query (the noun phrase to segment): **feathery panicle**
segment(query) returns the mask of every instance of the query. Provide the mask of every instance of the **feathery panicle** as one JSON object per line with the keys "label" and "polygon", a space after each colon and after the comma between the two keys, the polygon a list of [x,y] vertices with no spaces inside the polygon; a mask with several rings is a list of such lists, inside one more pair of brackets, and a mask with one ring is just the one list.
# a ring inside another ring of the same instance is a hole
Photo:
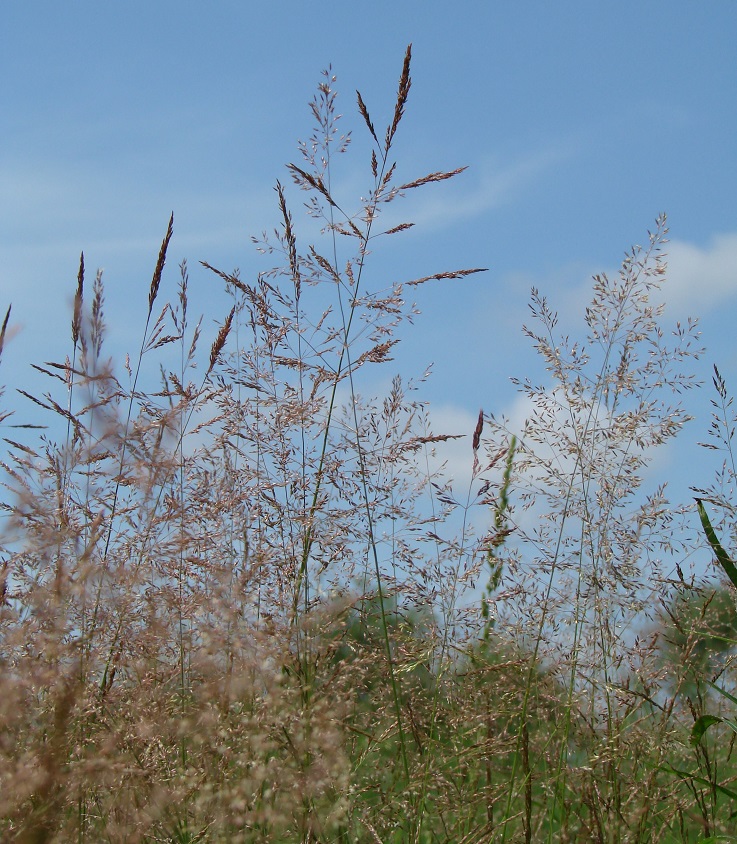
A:
{"label": "feathery panicle", "polygon": [[340,276],[333,266],[325,257],[321,255],[310,245],[310,253],[317,263],[324,271],[328,277],[339,283],[341,281]]}
{"label": "feathery panicle", "polygon": [[188,271],[187,260],[183,259],[180,264],[179,300],[181,311],[181,325],[175,321],[175,325],[182,334],[187,329],[188,293],[189,276]]}
{"label": "feathery panicle", "polygon": [[[359,91],[356,91],[359,110],[372,136],[378,145],[378,139],[376,135],[374,127],[370,119],[369,114],[361,95]],[[375,155],[374,160],[375,162]]]}
{"label": "feathery panicle", "polygon": [[165,263],[167,251],[173,232],[173,211],[168,224],[167,232],[161,246],[157,262],[150,286],[149,297],[149,315],[151,314],[155,300],[157,296]]}
{"label": "feathery panicle", "polygon": [[72,334],[73,346],[76,348],[79,338],[81,327],[82,318],[83,298],[84,274],[85,269],[84,264],[84,253],[80,253],[80,261],[78,273],[77,288],[74,299],[72,325]]}
{"label": "feathery panicle", "polygon": [[449,280],[462,278],[480,272],[487,272],[489,268],[474,268],[437,273],[407,282],[407,286],[417,286],[431,280]]}
{"label": "feathery panicle", "polygon": [[225,344],[231,329],[236,309],[235,305],[231,310],[212,345],[211,349],[208,372],[208,376],[215,366]]}
{"label": "feathery panicle", "polygon": [[407,230],[416,224],[406,222],[397,225],[391,228],[383,233],[389,235],[396,233]]}
{"label": "feathery panicle", "polygon": [[0,356],[3,350],[6,334],[7,327],[11,311],[12,305],[10,305],[7,310],[2,325],[0,329]]}
{"label": "feathery panicle", "polygon": [[398,92],[394,115],[391,125],[387,128],[385,142],[385,154],[389,151],[392,141],[403,115],[409,92],[411,85],[410,68],[411,60],[412,44],[410,43],[407,48],[399,83]]}
{"label": "feathery panicle", "polygon": [[472,447],[473,452],[476,453],[480,446],[484,423],[484,410],[480,408],[475,429],[473,434]]}
{"label": "feathery panicle", "polygon": [[435,172],[421,178],[402,185],[397,190],[401,192],[419,187],[431,183],[443,181],[454,177],[465,171],[468,167],[464,166],[447,172]]}
{"label": "feathery panicle", "polygon": [[102,270],[98,270],[93,285],[93,296],[91,312],[90,329],[90,341],[97,357],[99,357],[102,346],[105,328],[103,307],[104,303],[104,291]]}
{"label": "feathery panicle", "polygon": [[246,294],[249,298],[253,296],[253,291],[245,284],[241,281],[235,273],[226,273],[212,266],[207,261],[200,261],[200,264],[204,267],[217,275],[229,284],[234,286],[237,289]]}
{"label": "feathery panicle", "polygon": [[338,207],[325,185],[321,176],[311,174],[294,164],[289,164],[288,168],[292,173],[293,180],[299,187],[305,190],[313,189],[319,192],[328,202],[332,206],[336,208]]}
{"label": "feathery panicle", "polygon": [[284,228],[284,236],[287,247],[290,269],[295,289],[297,299],[299,299],[301,290],[301,277],[296,247],[296,239],[293,230],[293,223],[291,214],[287,207],[281,182],[277,181],[276,189],[279,200],[279,206],[282,216]]}

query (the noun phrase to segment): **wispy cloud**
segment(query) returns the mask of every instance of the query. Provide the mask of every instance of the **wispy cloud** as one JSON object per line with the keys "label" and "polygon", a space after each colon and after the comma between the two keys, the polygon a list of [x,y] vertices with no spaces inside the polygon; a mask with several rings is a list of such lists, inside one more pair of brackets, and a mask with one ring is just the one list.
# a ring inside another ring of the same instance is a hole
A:
{"label": "wispy cloud", "polygon": [[562,144],[504,161],[500,156],[487,155],[454,182],[436,191],[425,190],[420,194],[408,193],[401,215],[422,226],[424,230],[435,230],[466,220],[516,201],[539,177],[572,156],[574,151],[571,146]]}

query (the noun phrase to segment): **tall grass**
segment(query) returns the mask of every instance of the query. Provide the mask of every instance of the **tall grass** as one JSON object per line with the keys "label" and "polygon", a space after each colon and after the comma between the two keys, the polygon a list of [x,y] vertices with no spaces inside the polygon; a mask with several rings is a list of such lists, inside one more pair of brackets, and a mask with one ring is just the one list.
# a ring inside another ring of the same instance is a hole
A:
{"label": "tall grass", "polygon": [[[665,220],[627,256],[617,277],[596,276],[582,342],[557,337],[557,317],[543,296],[533,290],[531,339],[542,357],[548,382],[517,381],[531,412],[520,431],[481,411],[474,432],[434,432],[417,385],[395,375],[387,396],[365,397],[367,369],[390,366],[399,330],[416,312],[409,296],[425,281],[462,279],[480,268],[448,270],[388,285],[372,271],[371,252],[412,225],[391,214],[407,193],[455,178],[463,168],[400,179],[392,153],[412,88],[408,47],[389,125],[379,132],[360,93],[356,108],[370,145],[365,196],[354,209],[335,174],[351,147],[337,110],[334,75],[326,71],[310,104],[314,129],[288,170],[292,185],[276,182],[277,227],[256,240],[266,268],[253,280],[202,261],[202,270],[222,282],[233,301],[208,351],[188,311],[189,268],[182,261],[174,303],[160,303],[175,226],[170,218],[152,276],[138,356],[118,371],[104,358],[104,286],[99,272],[88,297],[81,257],[71,325],[72,345],[63,362],[39,366],[57,391],[28,398],[59,435],[36,438],[34,427],[8,443],[0,612],[0,828],[3,840],[23,842],[436,842],[516,841],[691,842],[723,834],[733,821],[723,799],[735,768],[711,682],[729,682],[734,625],[728,614],[711,629],[709,586],[685,577],[680,564],[693,547],[678,528],[693,512],[670,504],[664,484],[648,491],[643,480],[654,451],[677,435],[689,419],[677,396],[693,385],[688,366],[699,351],[695,322],[666,333],[653,296],[665,279]],[[460,492],[429,467],[432,449],[460,434],[468,436],[472,486]],[[297,190],[320,238],[303,246],[290,204]],[[692,654],[714,649],[714,628],[723,646],[713,661],[695,662]]]}

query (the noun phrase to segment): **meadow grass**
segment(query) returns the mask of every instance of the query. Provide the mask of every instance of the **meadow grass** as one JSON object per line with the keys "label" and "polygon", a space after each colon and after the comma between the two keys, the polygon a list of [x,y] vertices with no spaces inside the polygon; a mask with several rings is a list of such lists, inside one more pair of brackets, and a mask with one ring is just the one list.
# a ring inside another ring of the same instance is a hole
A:
{"label": "meadow grass", "polygon": [[[643,475],[654,453],[689,422],[678,395],[694,385],[688,364],[700,351],[695,322],[667,331],[654,299],[665,279],[666,218],[626,256],[618,275],[595,277],[582,340],[559,337],[554,309],[538,291],[532,291],[529,336],[544,362],[546,382],[517,381],[530,409],[522,430],[481,411],[474,431],[435,433],[417,385],[395,375],[388,395],[365,399],[361,387],[368,368],[389,366],[400,328],[413,318],[412,290],[430,280],[458,280],[482,270],[472,266],[377,287],[370,260],[375,244],[408,230],[410,222],[383,223],[406,193],[456,177],[463,167],[398,181],[392,153],[411,91],[411,46],[405,54],[391,121],[379,132],[360,93],[356,105],[371,147],[365,198],[351,212],[333,177],[337,159],[352,150],[336,109],[335,77],[325,72],[310,107],[315,126],[287,171],[322,233],[303,248],[283,183],[276,182],[277,229],[255,241],[269,267],[251,282],[203,261],[233,299],[209,350],[201,351],[201,322],[190,323],[186,261],[172,303],[159,304],[175,222],[170,218],[154,269],[138,356],[117,372],[104,356],[104,286],[98,271],[89,302],[82,255],[71,322],[72,345],[63,362],[37,366],[57,390],[41,397],[25,394],[59,437],[19,426],[7,449],[0,615],[0,833],[3,841],[32,842],[686,842],[727,840],[734,826],[732,652],[737,632],[732,586],[684,574],[681,564],[703,539],[681,528],[696,512],[667,501],[665,486],[644,489]],[[696,492],[721,514],[706,539],[723,565],[715,530],[735,542],[731,408],[726,386],[717,369],[710,446],[728,455],[714,485]],[[431,451],[461,433],[468,436],[472,487],[456,491],[430,464]]]}

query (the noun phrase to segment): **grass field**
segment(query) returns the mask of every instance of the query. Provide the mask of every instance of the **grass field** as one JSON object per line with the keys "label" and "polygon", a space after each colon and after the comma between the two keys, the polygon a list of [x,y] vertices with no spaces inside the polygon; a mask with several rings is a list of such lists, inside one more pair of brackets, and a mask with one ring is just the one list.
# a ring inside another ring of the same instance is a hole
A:
{"label": "grass field", "polygon": [[[50,393],[29,397],[49,433],[7,426],[26,421],[7,414],[0,625],[0,838],[10,842],[590,842],[694,842],[737,840],[737,775],[733,653],[737,630],[733,587],[724,579],[697,580],[680,563],[706,542],[695,507],[670,503],[663,486],[648,490],[641,479],[658,447],[676,437],[688,420],[679,395],[694,385],[688,366],[701,347],[695,322],[669,328],[654,302],[666,276],[666,219],[627,255],[617,276],[596,276],[580,338],[559,338],[553,306],[533,290],[528,336],[542,358],[550,383],[517,382],[531,409],[523,430],[481,411],[475,431],[466,431],[472,488],[452,489],[430,458],[455,432],[432,431],[420,387],[397,375],[387,396],[365,398],[362,378],[369,367],[391,368],[391,349],[411,323],[413,286],[454,280],[483,270],[464,267],[373,289],[370,254],[411,225],[382,226],[385,210],[426,185],[454,178],[459,169],[396,183],[392,152],[412,87],[408,47],[388,128],[376,127],[359,93],[356,120],[373,145],[363,199],[353,211],[331,191],[334,161],[352,151],[337,114],[333,77],[326,73],[311,105],[315,126],[288,173],[322,232],[315,243],[302,243],[283,184],[276,182],[277,229],[258,245],[270,267],[253,280],[205,264],[232,295],[232,306],[209,350],[188,310],[188,269],[182,264],[172,304],[165,304],[165,264],[175,225],[170,220],[153,273],[138,358],[117,368],[106,360],[103,276],[90,283],[81,257],[68,348],[57,363],[38,364],[50,380]],[[726,383],[715,369],[712,425],[706,443],[725,457],[711,488],[695,491],[726,549],[735,537],[732,442],[735,420]]]}

